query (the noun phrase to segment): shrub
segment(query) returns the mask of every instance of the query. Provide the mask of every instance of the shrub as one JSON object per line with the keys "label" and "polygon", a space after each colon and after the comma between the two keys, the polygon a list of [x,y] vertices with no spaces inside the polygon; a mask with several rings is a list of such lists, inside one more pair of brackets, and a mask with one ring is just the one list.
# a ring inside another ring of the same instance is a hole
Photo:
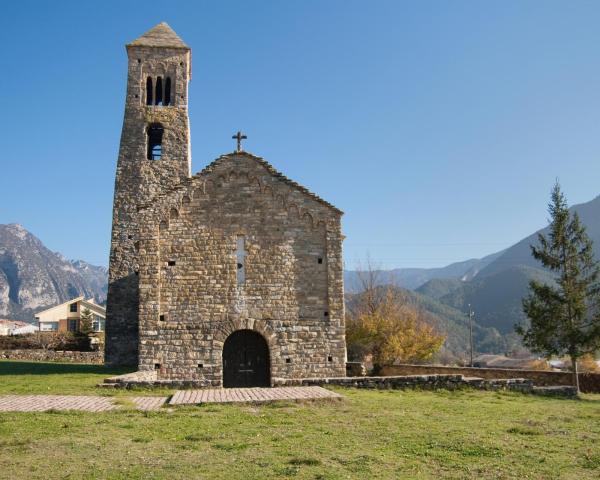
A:
{"label": "shrub", "polygon": [[70,351],[90,351],[89,338],[75,335],[69,332],[38,332],[36,333],[22,335],[4,336],[0,337],[0,349],[8,350],[25,349],[65,350]]}

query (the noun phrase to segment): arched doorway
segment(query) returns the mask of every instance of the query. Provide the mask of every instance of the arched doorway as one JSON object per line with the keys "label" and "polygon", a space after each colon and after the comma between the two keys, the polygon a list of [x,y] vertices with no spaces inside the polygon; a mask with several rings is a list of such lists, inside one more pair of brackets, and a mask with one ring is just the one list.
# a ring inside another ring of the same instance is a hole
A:
{"label": "arched doorway", "polygon": [[270,370],[269,349],[266,340],[258,333],[251,330],[239,330],[232,333],[226,340],[223,347],[223,386],[227,388],[232,387],[266,387],[270,386]]}

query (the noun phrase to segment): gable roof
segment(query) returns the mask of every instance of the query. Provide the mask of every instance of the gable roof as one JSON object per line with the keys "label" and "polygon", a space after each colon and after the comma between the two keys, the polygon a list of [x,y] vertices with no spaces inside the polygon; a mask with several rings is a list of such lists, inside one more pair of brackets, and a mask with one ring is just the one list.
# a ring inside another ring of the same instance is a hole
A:
{"label": "gable roof", "polygon": [[163,199],[168,198],[171,194],[189,186],[191,182],[210,174],[222,163],[237,157],[246,157],[256,162],[261,165],[274,177],[286,184],[297,190],[340,215],[344,215],[344,212],[296,182],[290,179],[277,170],[269,163],[261,157],[256,156],[250,153],[243,151],[237,151],[231,153],[222,155],[208,165],[197,173],[178,184],[170,187],[158,194],[147,202],[143,204],[138,204],[138,210],[143,210],[151,207],[162,201]]}
{"label": "gable roof", "polygon": [[168,47],[173,48],[179,48],[188,50],[190,49],[173,30],[166,22],[161,22],[138,38],[127,45],[128,46]]}
{"label": "gable roof", "polygon": [[88,309],[93,313],[101,317],[101,318],[105,318],[106,316],[106,309],[103,307],[97,304],[91,299],[87,300],[83,300],[81,301],[81,305],[82,309]]}
{"label": "gable roof", "polygon": [[81,301],[85,298],[84,296],[80,296],[57,305],[55,305],[44,310],[42,310],[34,314],[36,315],[33,317],[37,319],[37,316],[41,314],[46,313],[54,309],[57,309],[66,305]]}
{"label": "gable roof", "polygon": [[94,313],[104,318],[107,310],[103,307],[97,304],[91,299],[85,300],[85,296],[80,296],[57,305],[53,306],[41,311],[35,313],[34,318],[38,319],[39,316],[55,309],[59,309],[67,306],[73,303],[80,303],[81,307],[90,309]]}
{"label": "gable roof", "polygon": [[204,176],[212,172],[219,164],[236,157],[246,157],[251,159],[261,165],[274,177],[320,203],[340,214],[344,214],[341,210],[312,192],[305,187],[292,180],[277,170],[269,163],[261,157],[259,157],[244,151],[240,151],[222,155],[219,157],[191,178]]}

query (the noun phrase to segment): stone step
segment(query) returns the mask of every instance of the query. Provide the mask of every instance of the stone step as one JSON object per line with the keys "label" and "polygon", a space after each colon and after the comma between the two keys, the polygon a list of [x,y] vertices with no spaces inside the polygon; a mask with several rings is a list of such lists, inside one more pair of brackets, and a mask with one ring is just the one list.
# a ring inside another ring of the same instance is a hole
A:
{"label": "stone step", "polygon": [[198,390],[177,390],[169,401],[169,405],[203,404],[206,403],[267,403],[279,401],[303,401],[326,400],[341,400],[343,397],[339,394],[318,386],[307,386],[301,387],[298,386],[294,387],[269,387],[239,388],[209,388]]}
{"label": "stone step", "polygon": [[533,393],[539,395],[558,397],[569,398],[573,398],[577,397],[577,389],[573,386],[540,386],[536,387],[533,387]]}

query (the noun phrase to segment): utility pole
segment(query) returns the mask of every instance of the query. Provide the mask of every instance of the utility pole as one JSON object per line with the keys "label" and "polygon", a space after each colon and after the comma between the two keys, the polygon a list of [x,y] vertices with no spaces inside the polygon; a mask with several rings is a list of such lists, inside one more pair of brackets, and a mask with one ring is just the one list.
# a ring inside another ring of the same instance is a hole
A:
{"label": "utility pole", "polygon": [[471,304],[468,304],[468,312],[467,314],[469,318],[470,340],[470,367],[473,367],[473,319],[474,313],[471,308]]}

